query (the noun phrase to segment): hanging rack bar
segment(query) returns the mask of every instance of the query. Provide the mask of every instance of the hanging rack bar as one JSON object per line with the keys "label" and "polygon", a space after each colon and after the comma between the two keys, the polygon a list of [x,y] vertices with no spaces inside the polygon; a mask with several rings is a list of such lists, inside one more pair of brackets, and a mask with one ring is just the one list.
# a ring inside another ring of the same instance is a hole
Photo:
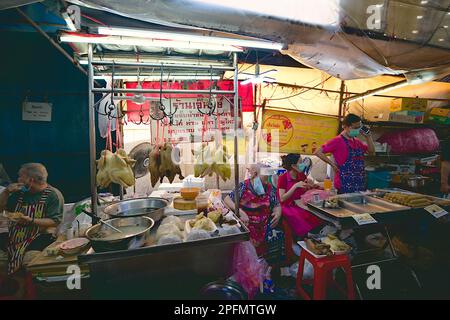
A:
{"label": "hanging rack bar", "polygon": [[91,63],[95,66],[112,66],[113,64],[117,67],[141,67],[158,68],[162,67],[165,69],[179,69],[202,70],[208,70],[230,71],[234,71],[234,67],[219,66],[209,65],[211,66],[201,65],[175,64],[153,63],[149,63],[127,62],[120,62],[104,61],[96,60]]}
{"label": "hanging rack bar", "polygon": [[[235,94],[235,91],[217,90],[186,90],[170,89],[161,90],[163,94],[214,94],[223,95],[228,94],[232,95]],[[114,89],[114,93],[139,93],[158,94],[162,93],[160,89]],[[112,89],[100,88],[92,88],[92,93],[112,93]]]}
{"label": "hanging rack bar", "polygon": [[93,80],[93,73],[94,75],[93,67],[91,63],[92,61],[93,49],[92,44],[88,44],[88,67],[89,89],[89,131],[90,153],[90,170],[91,192],[91,211],[94,216],[97,216],[98,209],[97,204],[98,199],[97,195],[96,174],[96,148],[95,125],[94,95],[93,90],[94,83]]}
{"label": "hanging rack bar", "polygon": [[238,127],[239,129],[238,122],[239,107],[238,84],[238,58],[236,53],[233,53],[234,80],[234,108],[233,106],[234,114],[234,163],[235,185],[234,192],[235,192],[234,196],[235,202],[235,209],[234,211],[237,216],[239,216],[239,201],[240,203],[239,194],[239,175],[238,152]]}

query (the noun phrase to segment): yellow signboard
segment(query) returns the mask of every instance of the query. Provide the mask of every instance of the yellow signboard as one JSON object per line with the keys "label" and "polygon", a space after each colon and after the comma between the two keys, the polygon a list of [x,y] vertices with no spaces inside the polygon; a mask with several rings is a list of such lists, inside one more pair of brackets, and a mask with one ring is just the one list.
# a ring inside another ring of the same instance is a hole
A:
{"label": "yellow signboard", "polygon": [[288,153],[312,154],[324,143],[337,135],[339,122],[338,118],[301,113],[272,110],[266,110],[263,115],[262,129],[259,147],[260,151]]}

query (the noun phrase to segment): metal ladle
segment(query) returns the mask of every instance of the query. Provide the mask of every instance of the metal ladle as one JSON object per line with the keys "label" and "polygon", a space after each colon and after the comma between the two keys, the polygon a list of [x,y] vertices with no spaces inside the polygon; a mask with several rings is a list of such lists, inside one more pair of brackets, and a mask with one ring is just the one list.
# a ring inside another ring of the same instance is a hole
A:
{"label": "metal ladle", "polygon": [[123,233],[120,229],[117,228],[102,220],[100,220],[100,224],[101,223],[116,231],[116,232]]}

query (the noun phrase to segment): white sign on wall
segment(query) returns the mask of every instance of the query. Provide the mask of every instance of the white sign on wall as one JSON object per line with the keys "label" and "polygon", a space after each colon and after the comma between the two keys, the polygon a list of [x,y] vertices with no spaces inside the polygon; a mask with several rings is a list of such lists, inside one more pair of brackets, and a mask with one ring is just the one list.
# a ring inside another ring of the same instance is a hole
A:
{"label": "white sign on wall", "polygon": [[23,105],[22,120],[25,121],[47,121],[47,122],[51,121],[52,109],[52,104],[50,103],[32,102],[24,102]]}

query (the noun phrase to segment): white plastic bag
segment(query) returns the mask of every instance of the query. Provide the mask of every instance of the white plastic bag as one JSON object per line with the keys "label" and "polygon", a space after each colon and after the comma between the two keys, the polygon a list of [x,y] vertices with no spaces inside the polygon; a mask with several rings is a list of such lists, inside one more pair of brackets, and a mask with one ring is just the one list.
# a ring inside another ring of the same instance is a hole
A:
{"label": "white plastic bag", "polygon": [[[305,260],[304,264],[303,275],[303,279],[306,280],[312,280],[314,277],[314,269],[311,263],[307,260]],[[295,278],[297,277],[299,262],[295,262],[290,268],[290,275]]]}

